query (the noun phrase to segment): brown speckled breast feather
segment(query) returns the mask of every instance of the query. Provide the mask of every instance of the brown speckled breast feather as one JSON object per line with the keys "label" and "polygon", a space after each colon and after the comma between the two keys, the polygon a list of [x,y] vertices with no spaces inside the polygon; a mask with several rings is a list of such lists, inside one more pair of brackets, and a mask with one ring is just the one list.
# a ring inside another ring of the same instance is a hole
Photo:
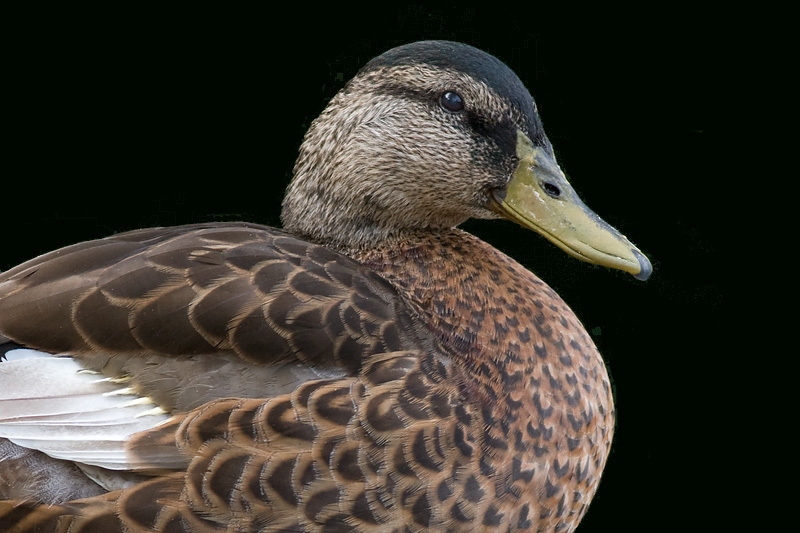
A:
{"label": "brown speckled breast feather", "polygon": [[475,433],[478,456],[474,469],[483,476],[478,485],[491,488],[488,499],[473,502],[484,521],[500,512],[503,524],[536,524],[535,529],[566,531],[576,526],[594,494],[610,448],[614,425],[613,400],[605,364],[579,320],[563,300],[535,275],[504,254],[470,234],[456,230],[404,243],[400,248],[360,258],[407,294],[430,328],[453,356],[452,372],[461,398],[470,398],[481,416]]}

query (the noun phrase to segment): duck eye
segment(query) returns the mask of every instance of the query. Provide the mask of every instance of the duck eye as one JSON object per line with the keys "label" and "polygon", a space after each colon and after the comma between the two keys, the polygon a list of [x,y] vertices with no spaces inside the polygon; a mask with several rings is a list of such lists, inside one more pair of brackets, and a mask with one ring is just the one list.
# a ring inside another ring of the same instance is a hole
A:
{"label": "duck eye", "polygon": [[551,183],[547,182],[542,182],[542,186],[545,192],[550,196],[554,198],[558,198],[561,194],[560,188]]}
{"label": "duck eye", "polygon": [[444,93],[441,97],[440,102],[443,107],[447,110],[453,112],[461,112],[464,108],[464,104],[463,100],[460,95],[454,92],[449,91]]}

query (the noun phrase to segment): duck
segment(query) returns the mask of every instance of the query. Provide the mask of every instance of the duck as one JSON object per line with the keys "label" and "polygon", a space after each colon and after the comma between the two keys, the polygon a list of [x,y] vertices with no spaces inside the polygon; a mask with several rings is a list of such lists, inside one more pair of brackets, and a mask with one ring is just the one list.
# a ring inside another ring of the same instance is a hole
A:
{"label": "duck", "polygon": [[559,166],[532,97],[520,78],[497,57],[464,43],[421,41],[398,46],[370,60],[333,98],[305,134],[282,206],[282,229],[244,222],[208,223],[135,230],[61,248],[0,273],[0,530],[13,532],[36,531],[575,531],[597,490],[614,435],[614,400],[605,363],[584,326],[558,294],[526,267],[458,226],[470,219],[507,219],[541,235],[572,257],[648,279],[653,269],[645,254],[583,203]]}

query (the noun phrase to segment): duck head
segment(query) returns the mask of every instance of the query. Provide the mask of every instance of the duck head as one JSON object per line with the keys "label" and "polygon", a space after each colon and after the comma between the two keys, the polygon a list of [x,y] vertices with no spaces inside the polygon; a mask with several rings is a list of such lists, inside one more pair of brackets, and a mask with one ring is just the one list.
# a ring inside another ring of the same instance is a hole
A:
{"label": "duck head", "polygon": [[394,48],[367,63],[335,97],[307,131],[283,205],[282,220],[286,230],[347,253],[385,246],[416,233],[453,228],[469,218],[507,218],[537,232],[573,256],[582,260],[626,271],[643,280],[653,271],[647,258],[621,234],[597,216],[580,199],[557,164],[551,144],[543,130],[535,102],[519,78],[500,60],[471,46],[445,41],[422,41]]}

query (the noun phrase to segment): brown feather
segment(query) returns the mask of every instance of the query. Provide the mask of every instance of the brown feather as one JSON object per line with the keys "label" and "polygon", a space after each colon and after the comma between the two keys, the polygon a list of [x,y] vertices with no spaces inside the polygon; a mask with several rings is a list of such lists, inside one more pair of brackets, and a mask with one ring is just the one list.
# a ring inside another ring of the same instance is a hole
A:
{"label": "brown feather", "polygon": [[[455,232],[410,243],[405,248],[363,256],[364,263],[381,272],[406,294],[440,338],[441,353],[397,352],[367,356],[357,377],[307,382],[292,393],[265,400],[220,400],[206,404],[171,424],[140,435],[130,442],[131,452],[185,457],[190,463],[183,483],[172,477],[169,485],[143,485],[97,499],[117,498],[121,523],[137,526],[160,523],[165,513],[182,524],[193,523],[198,515],[247,530],[262,525],[308,529],[320,524],[332,527],[344,524],[389,529],[438,523],[460,528],[534,520],[546,528],[579,521],[596,489],[613,431],[613,409],[605,366],[579,322],[553,291],[514,261],[465,233]],[[150,492],[175,487],[174,502],[164,493],[171,511],[156,509]],[[145,520],[141,506],[129,502],[147,502],[150,515]],[[554,320],[565,322],[558,331],[548,325]],[[528,343],[518,341],[523,331]]]}
{"label": "brown feather", "polygon": [[[10,339],[27,347],[76,356],[87,368],[115,377],[128,376],[141,394],[153,397],[166,411],[190,409],[220,396],[269,396],[275,365],[312,364],[322,369],[357,372],[365,355],[399,349],[403,334],[394,325],[397,315],[396,291],[381,278],[349,258],[266,227],[235,223],[135,231],[65,248],[60,255],[35,259],[0,275],[0,330]],[[404,338],[406,348],[418,345],[407,333]]]}

